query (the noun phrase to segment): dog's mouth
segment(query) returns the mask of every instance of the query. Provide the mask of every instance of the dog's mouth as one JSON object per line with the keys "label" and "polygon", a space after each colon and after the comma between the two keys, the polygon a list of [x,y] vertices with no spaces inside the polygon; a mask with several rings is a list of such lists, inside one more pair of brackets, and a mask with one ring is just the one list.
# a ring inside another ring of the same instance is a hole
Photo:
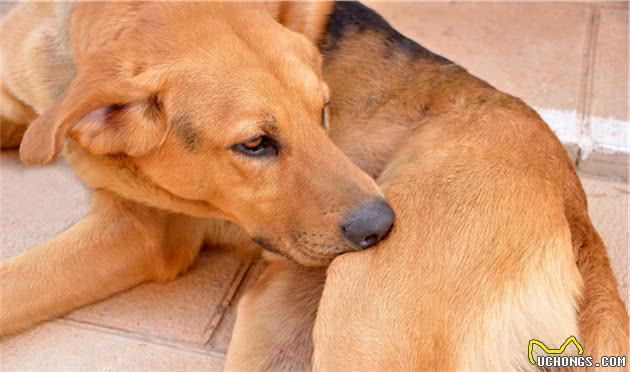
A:
{"label": "dog's mouth", "polygon": [[289,251],[279,248],[278,245],[265,238],[255,237],[252,240],[265,251],[275,254],[300,265],[313,267],[326,266],[340,253],[337,252],[320,252],[316,251],[311,248],[297,244]]}
{"label": "dog's mouth", "polygon": [[272,243],[265,239],[260,237],[256,237],[252,239],[255,243],[263,249],[267,251],[284,257],[292,261],[296,261],[294,259],[284,252],[275,247]]}

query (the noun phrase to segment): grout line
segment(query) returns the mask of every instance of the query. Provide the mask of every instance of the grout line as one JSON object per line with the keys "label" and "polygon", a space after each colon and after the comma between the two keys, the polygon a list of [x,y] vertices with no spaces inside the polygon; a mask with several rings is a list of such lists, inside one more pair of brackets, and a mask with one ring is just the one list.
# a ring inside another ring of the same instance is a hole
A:
{"label": "grout line", "polygon": [[597,36],[598,36],[601,12],[599,7],[592,5],[590,8],[589,20],[587,24],[587,35],[585,43],[582,67],[582,71],[577,106],[578,142],[580,149],[580,156],[587,157],[595,145],[593,140],[590,116],[592,106],[593,86],[594,77]]}
{"label": "grout line", "polygon": [[599,31],[601,16],[601,9],[598,7],[594,7],[591,20],[591,34],[589,40],[590,47],[589,48],[589,52],[586,87],[585,105],[583,114],[588,130],[589,135],[592,137],[591,116],[593,96],[594,74],[595,76],[597,49],[597,42]]}
{"label": "grout line", "polygon": [[239,295],[243,295],[245,288],[248,284],[248,280],[249,276],[253,274],[261,258],[257,258],[252,260],[251,264],[247,267],[228,304],[220,319],[212,331],[208,336],[206,341],[203,345],[217,352],[226,352],[226,350],[221,350],[217,349],[217,345],[213,343],[215,336],[220,329],[222,324],[224,321],[228,311],[231,306],[237,306],[238,302],[240,299]]}
{"label": "grout line", "polygon": [[576,157],[574,163],[574,167],[575,167],[577,171],[577,169],[580,164],[582,156],[582,152],[583,152],[581,147],[579,146],[578,146],[576,154]]}
{"label": "grout line", "polygon": [[111,335],[126,339],[140,341],[196,354],[213,357],[222,360],[225,356],[221,353],[216,352],[203,347],[204,345],[179,340],[175,340],[155,335],[131,332],[127,330],[113,326],[95,323],[81,320],[81,321],[68,318],[58,318],[51,321],[68,327],[75,327]]}
{"label": "grout line", "polygon": [[582,136],[581,121],[586,104],[586,94],[588,83],[588,76],[590,52],[593,23],[594,6],[590,5],[588,7],[588,19],[586,25],[586,36],[583,42],[584,43],[583,48],[581,63],[582,64],[580,74],[580,78],[578,87],[576,107],[577,114],[576,115],[577,126],[576,128],[577,142],[581,142],[578,139]]}
{"label": "grout line", "polygon": [[205,344],[206,347],[215,352],[222,353],[226,353],[232,338],[230,337],[228,344],[223,347],[218,347],[217,340],[215,337],[224,325],[223,322],[225,321],[228,310],[229,311],[229,307],[233,307],[236,312],[238,304],[243,297],[255,284],[266,268],[265,260],[259,256],[252,260],[252,262],[249,266],[230,301],[228,308],[223,314],[222,318],[216,326]]}
{"label": "grout line", "polygon": [[230,281],[230,286],[219,303],[218,309],[215,309],[215,314],[208,322],[205,326],[203,334],[204,338],[204,342],[203,345],[208,345],[217,331],[219,325],[225,316],[237,293],[248,272],[255,262],[255,259],[251,259],[245,264],[241,263],[241,264]]}

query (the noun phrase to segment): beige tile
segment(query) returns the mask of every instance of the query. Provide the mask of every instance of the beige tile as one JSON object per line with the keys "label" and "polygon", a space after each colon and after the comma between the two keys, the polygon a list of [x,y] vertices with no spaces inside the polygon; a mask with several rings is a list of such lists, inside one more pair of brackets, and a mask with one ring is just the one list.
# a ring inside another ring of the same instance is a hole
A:
{"label": "beige tile", "polygon": [[21,163],[15,151],[2,151],[0,157],[0,260],[15,256],[30,248],[47,240],[70,226],[81,218],[88,209],[90,192],[78,179],[67,163],[63,159],[48,166],[38,167],[28,167]]}
{"label": "beige tile", "polygon": [[592,3],[602,8],[612,8],[623,9],[627,10],[629,8],[629,4],[630,4],[627,0],[617,0],[615,1],[596,1]]}
{"label": "beige tile", "polygon": [[629,221],[628,216],[630,204],[630,188],[628,183],[615,182],[582,176],[580,176],[588,199],[590,216],[595,226],[606,245],[612,266],[618,280],[621,291],[628,309],[630,309],[628,290],[629,251]]}
{"label": "beige tile", "polygon": [[[628,120],[628,93],[629,75],[628,68],[629,38],[628,11],[624,9],[610,8],[601,8],[601,13],[597,41],[595,48],[595,58],[593,74],[592,108],[591,115],[607,118],[613,118],[619,120]],[[593,125],[592,130],[597,131],[597,127]]]}
{"label": "beige tile", "polygon": [[519,3],[497,2],[459,3],[439,3],[417,2],[402,3],[368,2],[400,31],[426,47],[460,64],[476,75],[486,80],[497,88],[520,97],[533,106],[569,110],[576,109],[590,8],[577,6],[567,3]]}
{"label": "beige tile", "polygon": [[15,2],[10,2],[0,1],[0,18],[1,20],[15,4]]}
{"label": "beige tile", "polygon": [[578,162],[578,170],[583,173],[594,176],[603,177],[611,180],[615,180],[623,182],[628,182],[629,176],[629,171],[630,163],[628,154],[618,153],[598,152],[594,152],[585,157],[583,156]]}
{"label": "beige tile", "polygon": [[2,340],[0,344],[0,371],[44,371],[48,372],[89,371],[221,371],[223,364],[222,356],[215,353],[177,348],[127,336],[123,334],[100,329],[96,327],[77,327],[65,322],[58,321],[38,326],[23,334]]}
{"label": "beige tile", "polygon": [[575,164],[577,159],[579,155],[579,145],[575,144],[563,144],[565,150],[574,164]]}
{"label": "beige tile", "polygon": [[628,0],[615,0],[611,1],[597,0],[594,1],[573,1],[572,3],[576,6],[590,7],[595,6],[601,8],[609,8],[624,9],[628,9]]}
{"label": "beige tile", "polygon": [[101,325],[148,337],[155,337],[172,342],[180,342],[201,345],[206,344],[222,317],[251,262],[232,250],[228,249],[212,248],[203,251],[192,269],[173,282],[165,283],[148,283],[98,303],[80,309],[68,315],[68,319],[92,324]]}

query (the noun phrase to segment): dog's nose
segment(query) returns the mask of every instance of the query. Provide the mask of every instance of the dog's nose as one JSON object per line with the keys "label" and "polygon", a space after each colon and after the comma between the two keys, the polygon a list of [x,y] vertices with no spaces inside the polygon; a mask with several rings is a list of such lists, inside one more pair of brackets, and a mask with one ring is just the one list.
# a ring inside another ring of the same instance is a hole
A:
{"label": "dog's nose", "polygon": [[342,224],[341,229],[344,235],[353,243],[362,250],[375,244],[383,238],[390,229],[394,221],[395,216],[393,211],[387,202],[381,198],[377,198],[367,203],[363,204],[351,211]]}

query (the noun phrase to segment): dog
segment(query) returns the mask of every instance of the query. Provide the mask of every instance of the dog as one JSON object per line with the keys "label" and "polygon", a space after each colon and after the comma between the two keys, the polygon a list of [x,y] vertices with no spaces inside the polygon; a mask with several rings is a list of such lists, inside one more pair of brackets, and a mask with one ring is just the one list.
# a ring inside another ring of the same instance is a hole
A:
{"label": "dog", "polygon": [[[324,56],[323,75],[332,92],[329,135],[337,146],[379,185],[396,212],[396,223],[386,239],[373,249],[340,255],[329,268],[305,267],[296,253],[285,253],[291,260],[274,260],[239,304],[237,320],[226,360],[226,370],[298,369],[335,370],[456,370],[534,370],[524,351],[530,337],[558,345],[570,335],[578,335],[587,355],[627,355],[628,321],[603,245],[588,216],[585,196],[573,167],[562,146],[537,114],[520,100],[500,92],[444,58],[434,54],[396,32],[376,13],[357,3],[336,3],[303,33],[318,42]],[[185,248],[200,244],[199,230],[212,231],[209,238],[229,242],[246,242],[246,234],[232,225],[200,221],[200,204],[182,201],[147,183],[131,160],[91,153],[71,141],[65,154],[87,183],[98,189],[92,214],[106,207],[110,218],[89,217],[73,228],[101,247],[97,253],[67,232],[53,241],[65,251],[45,258],[54,259],[72,250],[106,263],[133,232],[146,231],[158,236],[168,230],[167,247],[177,246],[183,249],[160,251],[179,263],[194,259],[195,252]],[[103,230],[121,240],[111,243],[102,241]],[[120,218],[136,230],[110,226]],[[120,265],[139,260],[130,251]],[[158,205],[181,214],[167,214],[152,207]],[[80,278],[103,284],[105,276]],[[121,288],[100,289],[100,298]],[[56,270],[67,273],[68,267],[58,263]],[[10,135],[20,140],[20,129]],[[284,11],[275,14],[282,23]]]}
{"label": "dog", "polygon": [[240,302],[225,370],[412,371],[418,370],[513,371],[540,370],[528,361],[527,346],[530,339],[542,340],[548,345],[560,346],[570,335],[578,338],[586,356],[628,355],[628,319],[604,246],[589,217],[586,198],[573,166],[563,147],[544,121],[521,100],[499,91],[448,60],[433,53],[398,33],[375,12],[358,3],[336,2],[319,45],[324,57],[324,78],[332,89],[330,137],[351,159],[376,180],[397,213],[396,222],[388,238],[372,249],[340,255],[327,270],[301,267],[285,262],[273,262]]}
{"label": "dog", "polygon": [[[20,157],[26,164],[45,164],[56,158],[68,136],[66,156],[82,180],[94,189],[92,208],[84,219],[46,243],[0,265],[0,334],[8,334],[147,281],[170,281],[191,265],[204,242],[226,241],[235,246],[251,245],[251,239],[268,250],[306,266],[326,265],[339,253],[367,248],[382,239],[393,223],[394,214],[374,181],[337,148],[327,136],[329,92],[321,73],[321,56],[312,41],[318,38],[331,3],[114,3],[47,3],[18,5],[5,17],[0,33],[2,94],[1,101],[2,137],[10,147],[20,143]],[[301,201],[288,195],[307,194]]]}

